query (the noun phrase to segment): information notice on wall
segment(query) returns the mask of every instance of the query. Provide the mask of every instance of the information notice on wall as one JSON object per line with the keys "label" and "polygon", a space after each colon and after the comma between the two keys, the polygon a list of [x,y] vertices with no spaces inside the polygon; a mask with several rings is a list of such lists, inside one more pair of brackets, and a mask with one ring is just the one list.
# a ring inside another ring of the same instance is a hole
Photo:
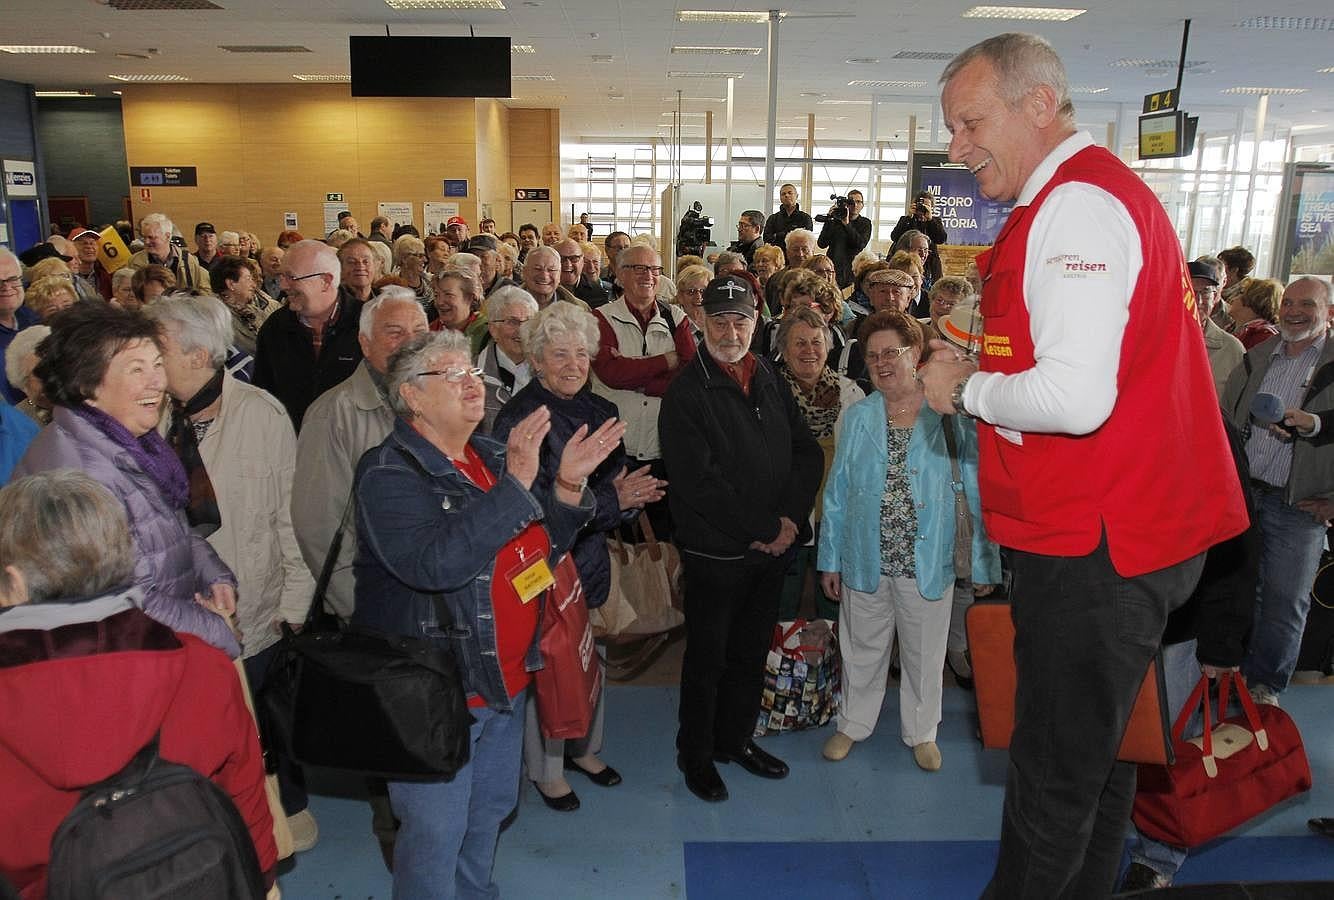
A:
{"label": "information notice on wall", "polygon": [[414,224],[413,215],[413,204],[409,202],[378,202],[377,207],[377,215],[391,219],[391,233],[396,226]]}
{"label": "information notice on wall", "polygon": [[[427,233],[442,234],[444,230],[444,224],[452,217],[459,215],[460,205],[456,202],[427,201],[423,204],[424,222]],[[476,231],[475,222],[472,230]]]}

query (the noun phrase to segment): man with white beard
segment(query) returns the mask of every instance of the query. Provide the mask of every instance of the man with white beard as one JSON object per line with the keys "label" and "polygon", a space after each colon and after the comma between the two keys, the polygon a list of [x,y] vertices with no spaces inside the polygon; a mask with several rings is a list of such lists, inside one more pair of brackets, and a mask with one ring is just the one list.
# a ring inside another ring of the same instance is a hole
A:
{"label": "man with white beard", "polygon": [[[1279,311],[1279,334],[1252,348],[1230,376],[1221,401],[1225,413],[1244,435],[1256,508],[1254,514],[1262,533],[1261,577],[1252,632],[1242,670],[1255,701],[1276,705],[1294,670],[1310,604],[1310,588],[1318,569],[1328,516],[1334,513],[1334,444],[1322,431],[1321,417],[1311,414],[1334,409],[1334,344],[1327,339],[1331,284],[1309,275],[1294,281],[1284,292]],[[1275,395],[1285,412],[1282,425],[1266,427],[1251,416],[1252,404],[1257,394]]]}
{"label": "man with white beard", "polygon": [[749,352],[758,304],[749,282],[735,274],[711,280],[703,292],[704,346],[676,375],[663,398],[658,423],[662,455],[670,485],[667,492],[683,562],[687,645],[682,667],[676,760],[689,789],[704,801],[719,802],[729,796],[714,762],[735,762],[754,775],[777,780],[788,775],[788,765],[759,748],[750,737],[759,711],[765,658],[777,618],[781,583],[794,547],[809,537],[809,515],[823,468],[823,453],[803,421],[789,389],[767,361]]}

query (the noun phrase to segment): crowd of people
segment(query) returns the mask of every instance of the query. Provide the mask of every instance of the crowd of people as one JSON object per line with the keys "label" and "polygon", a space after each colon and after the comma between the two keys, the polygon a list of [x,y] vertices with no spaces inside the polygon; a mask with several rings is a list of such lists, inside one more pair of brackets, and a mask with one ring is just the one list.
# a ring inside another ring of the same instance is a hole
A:
{"label": "crowd of people", "polygon": [[[1241,667],[1258,702],[1276,704],[1291,678],[1334,495],[1334,366],[1328,281],[1256,279],[1253,255],[1239,246],[1186,264],[1159,206],[1135,176],[1075,129],[1059,60],[1039,38],[1007,34],[960,54],[942,78],[952,157],[973,169],[986,196],[1022,201],[1013,240],[962,273],[945,272],[938,248],[947,240],[928,193],[917,194],[879,253],[855,189],[814,222],[785,184],[775,213],[743,212],[736,244],[710,258],[682,257],[668,279],[656,239],[615,231],[594,244],[588,223],[523,225],[513,234],[453,217],[427,236],[377,216],[365,237],[349,212],[323,240],[285,230],[266,248],[251,234],[198,223],[190,252],[169,217],[154,212],[122,235],[134,252],[125,268],[107,272],[97,252],[101,232],[80,226],[18,256],[0,249],[0,341],[6,373],[0,435],[0,680],[8,697],[0,739],[0,872],[29,897],[42,897],[50,836],[84,788],[120,768],[157,731],[163,749],[215,779],[242,811],[271,886],[275,856],[255,733],[228,657],[261,692],[285,626],[301,628],[327,562],[326,610],[348,625],[438,642],[451,651],[469,695],[472,757],[451,781],[372,784],[373,827],[400,898],[490,894],[499,832],[526,774],[547,807],[568,814],[581,806],[567,772],[609,789],[624,777],[603,759],[603,699],[582,739],[545,739],[532,685],[541,609],[523,585],[569,552],[591,609],[612,591],[607,536],[643,515],[682,551],[686,640],[675,747],[686,788],[707,802],[729,797],[718,763],[777,780],[789,767],[752,739],[774,623],[805,611],[836,620],[843,676],[837,719],[822,756],[837,763],[875,731],[897,645],[900,736],[920,770],[938,772],[944,669],[971,685],[963,615],[1014,573],[1019,690],[995,896],[1106,895],[1116,878],[1134,772],[1112,758],[1135,685],[1168,631],[1170,701],[1177,706],[1200,673]],[[300,765],[269,747],[297,851],[318,840]],[[1112,278],[1071,288],[1049,264],[1054,237],[1098,260],[1126,247]],[[1127,885],[1169,884],[1186,851],[1138,839]],[[97,681],[104,700],[55,725],[51,701]],[[75,771],[55,771],[41,748],[75,739],[86,756]],[[946,341],[959,312],[988,324],[985,345]],[[1255,422],[1258,394],[1277,397],[1278,421]],[[1157,489],[1165,472],[1194,474],[1170,491]],[[89,622],[115,639],[80,641]],[[1178,513],[1183,494],[1193,501],[1190,527]],[[34,673],[59,657],[59,677]],[[107,680],[132,679],[132,698]],[[1135,594],[1133,616],[1114,597]]]}

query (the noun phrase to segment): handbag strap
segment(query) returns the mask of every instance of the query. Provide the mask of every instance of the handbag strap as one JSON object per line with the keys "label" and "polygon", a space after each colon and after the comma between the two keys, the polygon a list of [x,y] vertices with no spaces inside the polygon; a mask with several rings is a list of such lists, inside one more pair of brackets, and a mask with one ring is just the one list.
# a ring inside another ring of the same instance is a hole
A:
{"label": "handbag strap", "polygon": [[[955,419],[953,415],[944,415],[942,421],[945,441],[951,465],[952,482],[951,486],[955,493],[956,510],[966,501],[964,495],[964,488],[959,461],[959,451],[954,430]],[[963,515],[964,510],[959,509],[960,514]]]}
{"label": "handbag strap", "polygon": [[[1250,727],[1255,737],[1256,744],[1261,751],[1268,751],[1270,744],[1266,730],[1263,726],[1257,707],[1247,688],[1239,672],[1234,671],[1222,680],[1223,684],[1230,682],[1236,685],[1238,699]],[[1224,708],[1220,703],[1220,719]],[[1224,688],[1220,684],[1220,694]]]}
{"label": "handbag strap", "polygon": [[[445,601],[445,596],[444,592],[431,593],[432,602],[437,616],[437,626],[443,631],[447,631],[452,627],[453,619]],[[406,462],[424,478],[429,481],[432,476],[414,455],[396,444],[395,448]]]}
{"label": "handbag strap", "polygon": [[355,479],[343,508],[338,525],[332,538],[313,593],[312,600],[306,619],[306,626],[322,631],[338,629],[337,617],[325,609],[325,596],[340,554],[345,531],[349,522],[354,505],[357,483]]}

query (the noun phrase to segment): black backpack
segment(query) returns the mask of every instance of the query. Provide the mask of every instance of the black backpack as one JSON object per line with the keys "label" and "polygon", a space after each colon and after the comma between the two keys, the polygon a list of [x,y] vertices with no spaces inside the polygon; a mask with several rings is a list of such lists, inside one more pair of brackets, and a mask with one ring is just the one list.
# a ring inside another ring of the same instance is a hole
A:
{"label": "black backpack", "polygon": [[208,778],[186,766],[161,758],[156,735],[120,772],[87,789],[56,831],[52,840],[48,879],[49,900],[232,900],[236,898],[263,898],[266,892],[256,852],[249,830],[229,796]]}

